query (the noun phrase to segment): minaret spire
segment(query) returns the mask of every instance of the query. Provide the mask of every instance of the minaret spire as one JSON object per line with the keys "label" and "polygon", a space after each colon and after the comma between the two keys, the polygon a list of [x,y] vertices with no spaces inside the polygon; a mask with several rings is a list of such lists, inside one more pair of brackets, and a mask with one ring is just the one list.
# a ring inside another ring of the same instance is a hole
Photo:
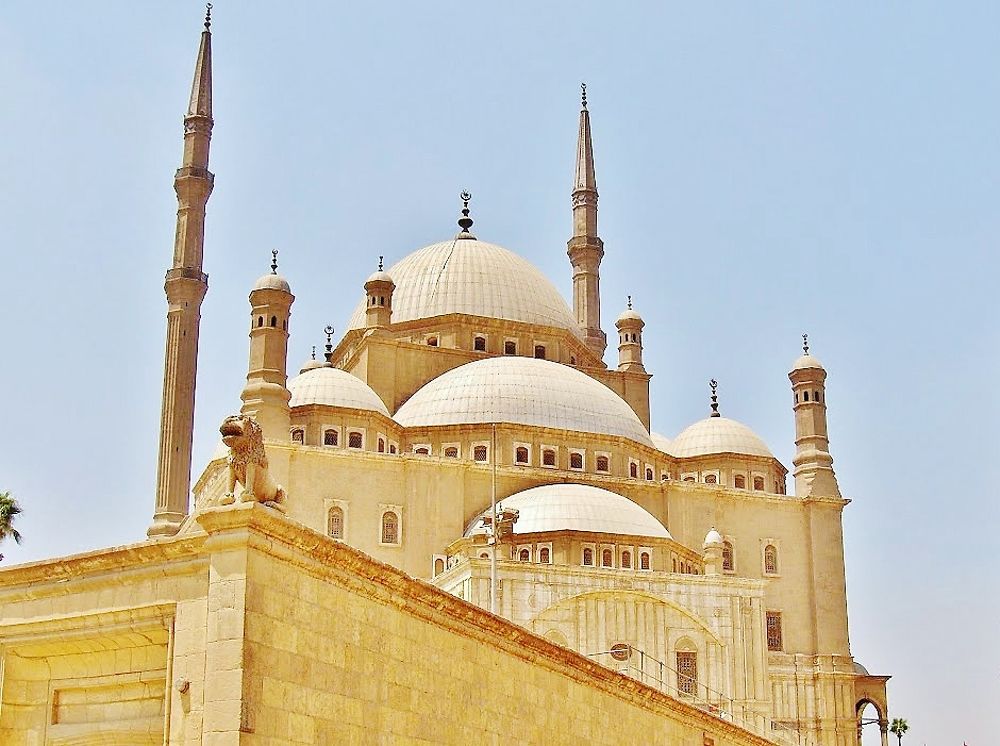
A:
{"label": "minaret spire", "polygon": [[568,244],[568,253],[573,269],[573,302],[576,319],[583,332],[587,345],[599,358],[603,358],[606,347],[606,337],[601,328],[600,309],[599,266],[604,254],[603,243],[598,234],[597,214],[598,210],[598,195],[591,133],[590,116],[587,106],[586,84],[581,84],[581,102],[574,187],[572,194],[573,222],[573,235]]}
{"label": "minaret spire", "polygon": [[188,512],[201,303],[207,291],[208,279],[202,268],[203,260],[205,209],[214,184],[214,176],[208,169],[212,126],[211,23],[209,3],[206,8],[205,28],[202,33],[187,113],[184,118],[184,145],[181,167],[175,172],[174,185],[178,201],[178,207],[172,267],[167,272],[164,286],[168,304],[166,342],[156,498],[153,522],[147,532],[150,537],[174,535]]}

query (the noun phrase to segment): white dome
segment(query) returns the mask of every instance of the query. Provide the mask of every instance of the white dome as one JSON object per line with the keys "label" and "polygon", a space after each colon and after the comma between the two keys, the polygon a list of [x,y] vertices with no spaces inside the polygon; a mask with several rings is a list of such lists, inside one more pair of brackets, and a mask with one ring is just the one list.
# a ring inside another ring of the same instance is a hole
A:
{"label": "white dome", "polygon": [[624,323],[631,322],[643,322],[642,318],[638,312],[630,308],[628,308],[619,315],[616,321],[616,326],[620,326]]}
{"label": "white dome", "polygon": [[365,383],[348,372],[336,368],[323,366],[308,370],[289,380],[287,386],[291,394],[290,406],[294,407],[314,404],[376,411],[389,416],[386,406],[375,392]]}
{"label": "white dome", "polygon": [[672,455],[671,446],[672,448],[672,443],[670,439],[656,432],[650,434],[651,439],[655,447],[662,452]]}
{"label": "white dome", "polygon": [[814,368],[823,369],[821,362],[816,358],[810,354],[804,354],[797,359],[793,364],[793,370],[807,369]]}
{"label": "white dome", "polygon": [[406,427],[457,425],[473,423],[508,423],[625,437],[649,446],[653,444],[647,431],[630,406],[608,387],[574,368],[547,360],[512,356],[483,359],[462,365],[427,383],[399,408],[394,419]]}
{"label": "white dome", "polygon": [[723,537],[719,533],[713,526],[707,533],[703,543],[703,548],[706,548],[712,545],[720,545],[724,543]]}
{"label": "white dome", "polygon": [[262,275],[256,282],[253,289],[255,290],[268,289],[279,290],[290,294],[290,285],[284,277],[275,273]]}
{"label": "white dome", "polygon": [[[581,332],[566,302],[547,278],[527,260],[502,247],[474,239],[454,239],[417,250],[388,269],[396,286],[393,296],[392,322],[396,323],[455,313],[510,320],[569,329],[579,337]],[[348,323],[349,329],[366,327],[366,300],[361,300]]]}
{"label": "white dome", "polygon": [[764,441],[744,424],[724,417],[709,417],[691,425],[679,434],[671,443],[671,454],[680,458],[699,456],[710,454],[731,453],[774,458]]}
{"label": "white dome", "polygon": [[[626,497],[594,486],[567,483],[545,485],[518,492],[497,502],[504,509],[515,509],[520,513],[514,527],[514,534],[522,534],[566,530],[619,534],[668,539],[672,538],[667,530],[653,515]],[[482,517],[489,514],[489,507],[469,525],[465,536],[481,532]]]}
{"label": "white dome", "polygon": [[365,285],[372,282],[377,282],[394,283],[393,278],[386,272],[382,270],[378,270],[367,278]]}

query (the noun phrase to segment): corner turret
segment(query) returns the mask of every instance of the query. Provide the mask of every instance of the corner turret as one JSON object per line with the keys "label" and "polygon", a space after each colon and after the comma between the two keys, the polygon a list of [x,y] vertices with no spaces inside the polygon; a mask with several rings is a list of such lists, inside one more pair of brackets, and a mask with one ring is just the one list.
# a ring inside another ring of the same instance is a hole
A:
{"label": "corner turret", "polygon": [[619,334],[619,356],[618,371],[636,371],[645,373],[642,358],[642,331],[644,327],[644,322],[640,314],[633,309],[631,296],[628,296],[627,307],[617,319],[616,324]]}
{"label": "corner turret", "polygon": [[392,298],[395,287],[395,283],[390,275],[383,270],[383,257],[379,256],[378,270],[367,279],[364,286],[367,300],[366,313],[366,325],[371,328],[385,328],[390,325],[392,313]]}

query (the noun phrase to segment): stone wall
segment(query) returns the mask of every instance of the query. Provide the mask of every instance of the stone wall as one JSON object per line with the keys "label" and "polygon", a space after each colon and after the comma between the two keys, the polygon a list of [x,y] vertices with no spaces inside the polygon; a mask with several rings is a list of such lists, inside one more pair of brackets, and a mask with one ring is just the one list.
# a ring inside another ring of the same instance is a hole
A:
{"label": "stone wall", "polygon": [[3,655],[0,733],[1,743],[227,744],[430,743],[667,744],[674,746],[750,746],[769,742],[612,671],[319,534],[259,505],[209,510],[198,516],[202,534],[0,570],[0,643]]}

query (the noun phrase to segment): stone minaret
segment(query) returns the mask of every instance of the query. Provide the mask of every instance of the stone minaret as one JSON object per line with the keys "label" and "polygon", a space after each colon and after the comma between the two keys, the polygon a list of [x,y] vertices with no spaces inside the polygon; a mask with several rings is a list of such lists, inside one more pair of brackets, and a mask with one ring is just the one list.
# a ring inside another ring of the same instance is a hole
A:
{"label": "stone minaret", "polygon": [[392,309],[392,300],[395,284],[391,277],[383,268],[383,257],[379,256],[378,270],[368,278],[364,285],[367,300],[366,311],[366,323],[367,327],[382,328],[388,327],[391,323]]}
{"label": "stone minaret", "polygon": [[196,64],[189,106],[184,119],[184,145],[182,165],[176,172],[174,182],[178,205],[173,264],[166,274],[165,288],[168,304],[166,343],[156,498],[153,522],[147,532],[150,537],[173,535],[188,512],[197,362],[201,304],[208,287],[208,276],[202,271],[205,210],[215,177],[208,169],[211,134],[213,125],[210,10],[206,17]]}
{"label": "stone minaret", "polygon": [[819,360],[810,355],[807,336],[803,335],[803,355],[796,360],[789,375],[793,390],[796,437],[796,453],[793,459],[796,496],[803,497],[815,496],[830,497],[841,497],[839,487],[832,466],[833,458],[830,453],[827,427],[825,382],[827,374]]}
{"label": "stone minaret", "polygon": [[640,315],[633,309],[631,297],[629,295],[626,308],[616,321],[616,327],[619,333],[619,356],[618,371],[636,371],[645,373],[642,357],[642,331],[644,327],[644,322]]}
{"label": "stone minaret", "polygon": [[262,428],[265,439],[288,441],[290,436],[290,393],[287,387],[287,345],[289,334],[290,309],[295,299],[286,280],[277,273],[277,250],[273,250],[272,255],[271,273],[263,276],[257,281],[249,296],[251,309],[250,322],[250,345],[247,381],[241,395],[243,403],[240,413],[253,415]]}
{"label": "stone minaret", "polygon": [[586,344],[599,358],[603,358],[606,348],[606,336],[601,327],[599,275],[599,267],[604,254],[603,243],[598,234],[598,197],[591,134],[589,112],[587,108],[586,89],[585,83],[582,87],[582,105],[580,116],[575,181],[572,195],[573,217],[573,236],[568,242],[568,254],[573,270],[573,303],[576,319],[583,332]]}

